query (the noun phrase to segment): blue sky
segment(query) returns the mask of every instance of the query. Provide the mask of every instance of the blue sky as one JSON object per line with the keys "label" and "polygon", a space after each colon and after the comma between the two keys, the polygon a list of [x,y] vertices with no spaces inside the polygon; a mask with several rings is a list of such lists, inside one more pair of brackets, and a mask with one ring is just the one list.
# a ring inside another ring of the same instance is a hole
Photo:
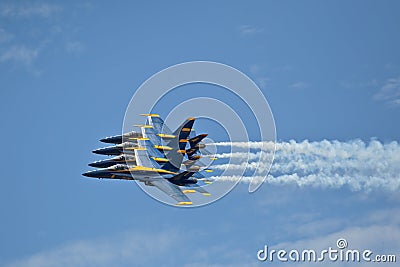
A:
{"label": "blue sky", "polygon": [[[347,186],[333,187],[264,184],[255,194],[248,194],[246,185],[241,184],[220,201],[202,208],[180,209],[160,204],[147,196],[135,184],[124,181],[99,181],[80,176],[90,168],[86,164],[97,159],[90,151],[101,145],[97,139],[121,132],[124,112],[136,88],[154,73],[174,64],[195,60],[210,60],[230,65],[245,73],[257,83],[267,98],[275,118],[278,141],[303,141],[338,140],[342,142],[358,139],[368,142],[372,138],[384,143],[400,140],[400,64],[399,3],[395,1],[268,1],[224,3],[204,2],[135,3],[34,1],[0,1],[0,83],[3,166],[0,190],[0,266],[130,266],[134,263],[140,266],[255,266],[269,264],[257,262],[256,252],[266,244],[277,247],[321,248],[333,245],[339,237],[346,237],[351,246],[374,249],[381,253],[398,253],[400,241],[398,189],[355,190]],[[215,140],[224,141],[216,134]]]}

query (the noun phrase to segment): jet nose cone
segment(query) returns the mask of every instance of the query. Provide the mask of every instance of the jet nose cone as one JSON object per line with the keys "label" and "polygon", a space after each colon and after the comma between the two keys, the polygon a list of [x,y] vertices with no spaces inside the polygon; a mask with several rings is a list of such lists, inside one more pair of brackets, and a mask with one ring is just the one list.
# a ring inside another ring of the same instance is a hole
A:
{"label": "jet nose cone", "polygon": [[100,148],[93,150],[92,153],[97,154],[103,154],[107,152],[109,150],[106,148]]}
{"label": "jet nose cone", "polygon": [[97,162],[91,162],[93,163],[89,163],[88,166],[93,167],[97,167]]}
{"label": "jet nose cone", "polygon": [[99,154],[100,150],[101,149],[96,149],[91,151],[93,152],[91,153]]}
{"label": "jet nose cone", "polygon": [[99,177],[103,174],[103,171],[101,170],[92,170],[94,171],[89,171],[85,173],[82,174],[83,176],[90,177],[98,178]]}
{"label": "jet nose cone", "polygon": [[92,177],[94,176],[90,173],[92,172],[85,172],[87,173],[83,173],[82,175],[88,177]]}

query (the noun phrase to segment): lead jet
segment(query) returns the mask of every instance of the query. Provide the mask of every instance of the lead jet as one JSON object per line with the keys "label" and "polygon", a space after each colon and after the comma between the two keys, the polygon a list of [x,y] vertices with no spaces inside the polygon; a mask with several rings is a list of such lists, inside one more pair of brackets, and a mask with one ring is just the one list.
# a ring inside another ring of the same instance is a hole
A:
{"label": "lead jet", "polygon": [[[155,130],[160,138],[166,139],[170,139],[175,138],[170,129],[165,125],[164,126],[164,121],[162,120],[158,114],[140,114],[143,116],[148,116],[147,123],[142,126],[146,127],[150,127],[148,126],[154,127]],[[104,143],[115,144],[120,144],[124,142],[134,140],[135,138],[139,138],[143,137],[141,133],[134,131],[130,131],[132,132],[125,133],[122,135],[118,135],[107,137],[99,140]],[[138,125],[136,126],[140,126],[142,125]]]}

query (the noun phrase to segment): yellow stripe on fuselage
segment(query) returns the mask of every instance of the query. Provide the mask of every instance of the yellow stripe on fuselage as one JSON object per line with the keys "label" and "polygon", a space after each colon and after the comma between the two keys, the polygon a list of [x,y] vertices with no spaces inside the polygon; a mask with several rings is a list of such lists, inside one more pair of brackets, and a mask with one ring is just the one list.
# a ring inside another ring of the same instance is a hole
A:
{"label": "yellow stripe on fuselage", "polygon": [[174,172],[161,169],[154,168],[141,166],[136,166],[134,167],[129,169],[129,171],[148,171],[161,173],[172,174],[177,174]]}

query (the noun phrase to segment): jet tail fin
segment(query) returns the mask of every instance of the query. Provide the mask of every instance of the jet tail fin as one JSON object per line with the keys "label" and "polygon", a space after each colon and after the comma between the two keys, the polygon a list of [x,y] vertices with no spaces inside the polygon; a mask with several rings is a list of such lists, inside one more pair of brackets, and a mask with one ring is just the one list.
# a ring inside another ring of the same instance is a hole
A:
{"label": "jet tail fin", "polygon": [[169,161],[162,167],[174,171],[178,171],[180,168],[183,160],[183,156],[182,151],[185,151],[186,144],[186,140],[188,137],[193,126],[195,119],[193,118],[187,118],[184,122],[173,134],[175,137],[166,145],[172,149],[166,154],[166,157]]}
{"label": "jet tail fin", "polygon": [[195,119],[196,118],[189,118],[185,120],[184,123],[173,132],[173,135],[178,136],[180,140],[181,139],[187,139],[192,129]]}

